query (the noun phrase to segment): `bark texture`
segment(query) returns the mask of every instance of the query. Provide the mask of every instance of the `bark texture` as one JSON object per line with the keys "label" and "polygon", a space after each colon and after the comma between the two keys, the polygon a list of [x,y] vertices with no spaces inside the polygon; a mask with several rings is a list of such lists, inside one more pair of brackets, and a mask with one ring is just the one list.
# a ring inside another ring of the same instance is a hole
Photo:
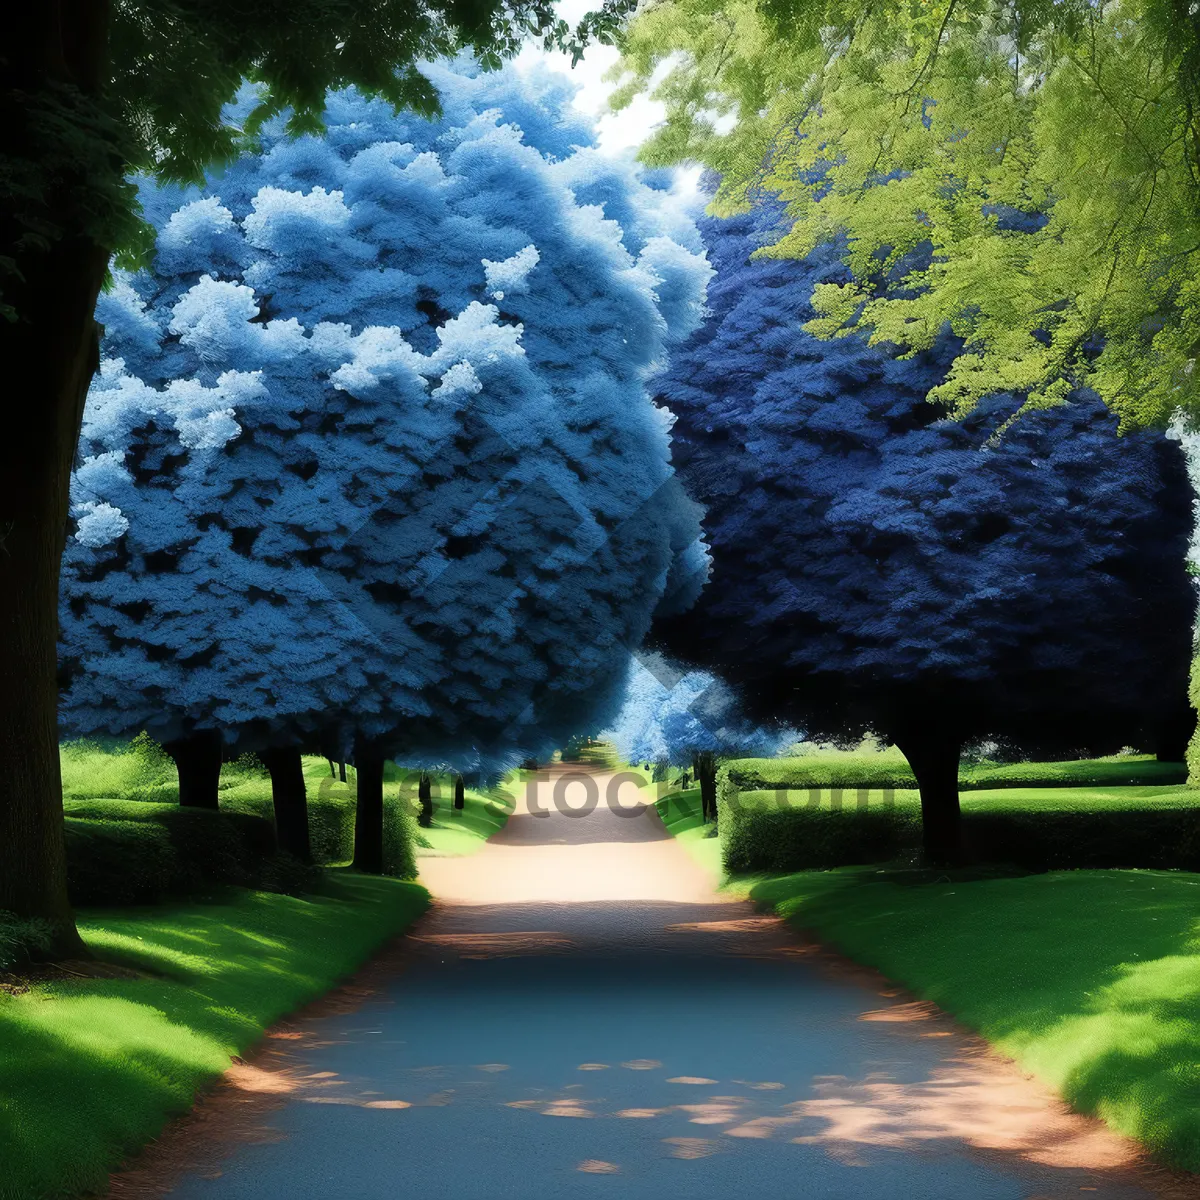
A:
{"label": "bark texture", "polygon": [[271,775],[273,804],[277,836],[280,848],[306,863],[312,863],[306,793],[300,749],[294,746],[269,748],[258,753]]}

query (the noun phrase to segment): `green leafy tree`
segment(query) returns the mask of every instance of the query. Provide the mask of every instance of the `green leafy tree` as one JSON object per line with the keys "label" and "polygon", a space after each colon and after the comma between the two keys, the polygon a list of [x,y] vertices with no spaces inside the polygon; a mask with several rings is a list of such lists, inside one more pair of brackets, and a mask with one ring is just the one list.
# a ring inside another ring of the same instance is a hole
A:
{"label": "green leafy tree", "polygon": [[626,40],[627,81],[614,98],[618,108],[646,89],[666,103],[668,119],[643,150],[651,163],[699,161],[721,173],[717,211],[739,211],[761,189],[780,195],[796,222],[765,254],[801,258],[836,236],[844,238],[852,279],[818,287],[810,330],[829,338],[853,329],[915,353],[929,348],[947,324],[964,340],[962,351],[930,398],[961,414],[987,395],[1022,394],[1032,407],[1055,404],[1081,385],[1091,387],[1129,424],[1163,423],[1174,410],[1200,407],[1194,366],[1200,343],[1200,123],[1196,7],[1173,0],[885,0],[881,3],[772,0],[656,0],[632,25]]}
{"label": "green leafy tree", "polygon": [[[610,41],[633,0],[607,0],[572,30],[556,16],[554,0],[380,0],[368,5],[349,0],[260,0],[252,4],[223,0],[49,0],[9,7],[0,52],[0,355],[11,422],[0,453],[0,744],[6,771],[5,795],[0,805],[0,910],[48,920],[57,931],[52,953],[79,949],[66,895],[55,707],[55,659],[58,576],[68,512],[68,488],[85,396],[99,357],[93,309],[113,255],[130,266],[145,255],[150,243],[129,176],[148,172],[168,181],[198,179],[207,165],[234,158],[266,118],[287,111],[293,132],[317,130],[328,89],[349,86],[428,114],[438,105],[435,90],[419,69],[422,61],[471,49],[486,67],[495,67],[529,35],[578,55],[589,40]],[[263,100],[240,127],[223,119],[223,111],[244,78],[261,84]]]}

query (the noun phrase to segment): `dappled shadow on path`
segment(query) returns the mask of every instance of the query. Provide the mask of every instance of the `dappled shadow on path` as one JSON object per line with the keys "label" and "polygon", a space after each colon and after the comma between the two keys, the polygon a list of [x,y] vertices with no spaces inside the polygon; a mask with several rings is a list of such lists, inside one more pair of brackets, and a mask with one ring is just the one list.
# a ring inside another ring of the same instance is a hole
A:
{"label": "dappled shadow on path", "polygon": [[338,1195],[374,1200],[405,1192],[450,1200],[606,1194],[628,1200],[673,1193],[699,1200],[745,1194],[794,1194],[799,1179],[811,1197],[1038,1200],[1089,1193],[1113,1200],[1196,1195],[1194,1184],[1148,1169],[1135,1145],[1074,1112],[935,1009],[820,947],[799,941],[781,921],[721,895],[649,814],[636,819],[598,812],[589,818],[516,814],[505,831],[475,858],[435,860],[427,879],[440,902],[407,936],[344,989],[274,1031],[254,1061],[233,1066],[225,1084],[136,1169],[114,1179],[114,1197],[174,1194],[181,1200],[297,1200]]}

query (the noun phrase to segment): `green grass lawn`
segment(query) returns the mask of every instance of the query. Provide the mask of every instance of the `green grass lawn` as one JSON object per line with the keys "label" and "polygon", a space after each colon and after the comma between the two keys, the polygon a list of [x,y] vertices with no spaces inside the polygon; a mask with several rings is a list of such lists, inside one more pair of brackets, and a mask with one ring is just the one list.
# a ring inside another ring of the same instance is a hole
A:
{"label": "green grass lawn", "polygon": [[169,1116],[188,1110],[196,1093],[257,1041],[267,1026],[327,990],[425,910],[429,895],[415,883],[334,872],[320,894],[299,897],[229,890],[215,903],[170,905],[145,909],[81,911],[80,930],[99,958],[145,971],[138,979],[65,979],[36,985],[27,994],[0,996],[0,1144],[3,1148],[0,1199],[17,1200],[64,1196],[104,1186],[107,1171],[158,1133]]}
{"label": "green grass lawn", "polygon": [[419,828],[418,858],[429,856],[461,856],[477,852],[491,836],[504,826],[515,807],[515,795],[518,782],[511,778],[494,788],[484,791],[465,789],[463,810],[454,810],[452,803],[452,789],[449,783],[433,790],[434,812],[431,826]]}
{"label": "green grass lawn", "polygon": [[843,952],[935,1002],[1056,1089],[1079,1110],[1099,1116],[1115,1128],[1142,1141],[1166,1163],[1200,1171],[1200,876],[1152,871],[1082,871],[970,881],[905,883],[903,873],[892,875],[867,867],[827,872],[808,872],[759,881],[749,894]]}
{"label": "green grass lawn", "polygon": [[[697,788],[670,793],[654,802],[665,827],[696,862],[710,874],[719,890],[738,896],[747,896],[758,876],[730,877],[723,871],[720,839],[710,834],[712,826],[704,824],[701,818],[700,792]],[[654,784],[643,790],[654,796]]]}
{"label": "green grass lawn", "polygon": [[[905,758],[896,748],[844,751],[814,747],[804,753],[790,757],[731,760],[724,765],[725,772],[744,790],[775,787],[910,788],[916,783]],[[959,774],[961,789],[998,788],[1029,786],[1180,786],[1186,783],[1187,769],[1184,763],[1160,762],[1148,755],[1116,755],[1103,758],[1047,762],[962,764]]]}

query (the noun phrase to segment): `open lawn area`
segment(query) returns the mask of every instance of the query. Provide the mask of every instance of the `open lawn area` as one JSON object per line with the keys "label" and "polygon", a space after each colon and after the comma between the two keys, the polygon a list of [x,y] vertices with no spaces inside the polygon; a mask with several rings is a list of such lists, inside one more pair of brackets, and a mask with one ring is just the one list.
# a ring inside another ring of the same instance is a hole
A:
{"label": "open lawn area", "polygon": [[4,1148],[0,1187],[2,1200],[54,1197],[103,1187],[106,1175],[123,1157],[156,1136],[169,1116],[187,1111],[196,1093],[257,1041],[269,1025],[326,991],[426,909],[429,893],[415,883],[336,872],[327,877],[321,893],[302,897],[229,890],[211,903],[174,904],[144,909],[82,911],[78,923],[84,938],[100,960],[136,969],[139,976],[91,980],[66,974],[52,982],[37,982],[24,994],[0,994],[0,1142]]}

